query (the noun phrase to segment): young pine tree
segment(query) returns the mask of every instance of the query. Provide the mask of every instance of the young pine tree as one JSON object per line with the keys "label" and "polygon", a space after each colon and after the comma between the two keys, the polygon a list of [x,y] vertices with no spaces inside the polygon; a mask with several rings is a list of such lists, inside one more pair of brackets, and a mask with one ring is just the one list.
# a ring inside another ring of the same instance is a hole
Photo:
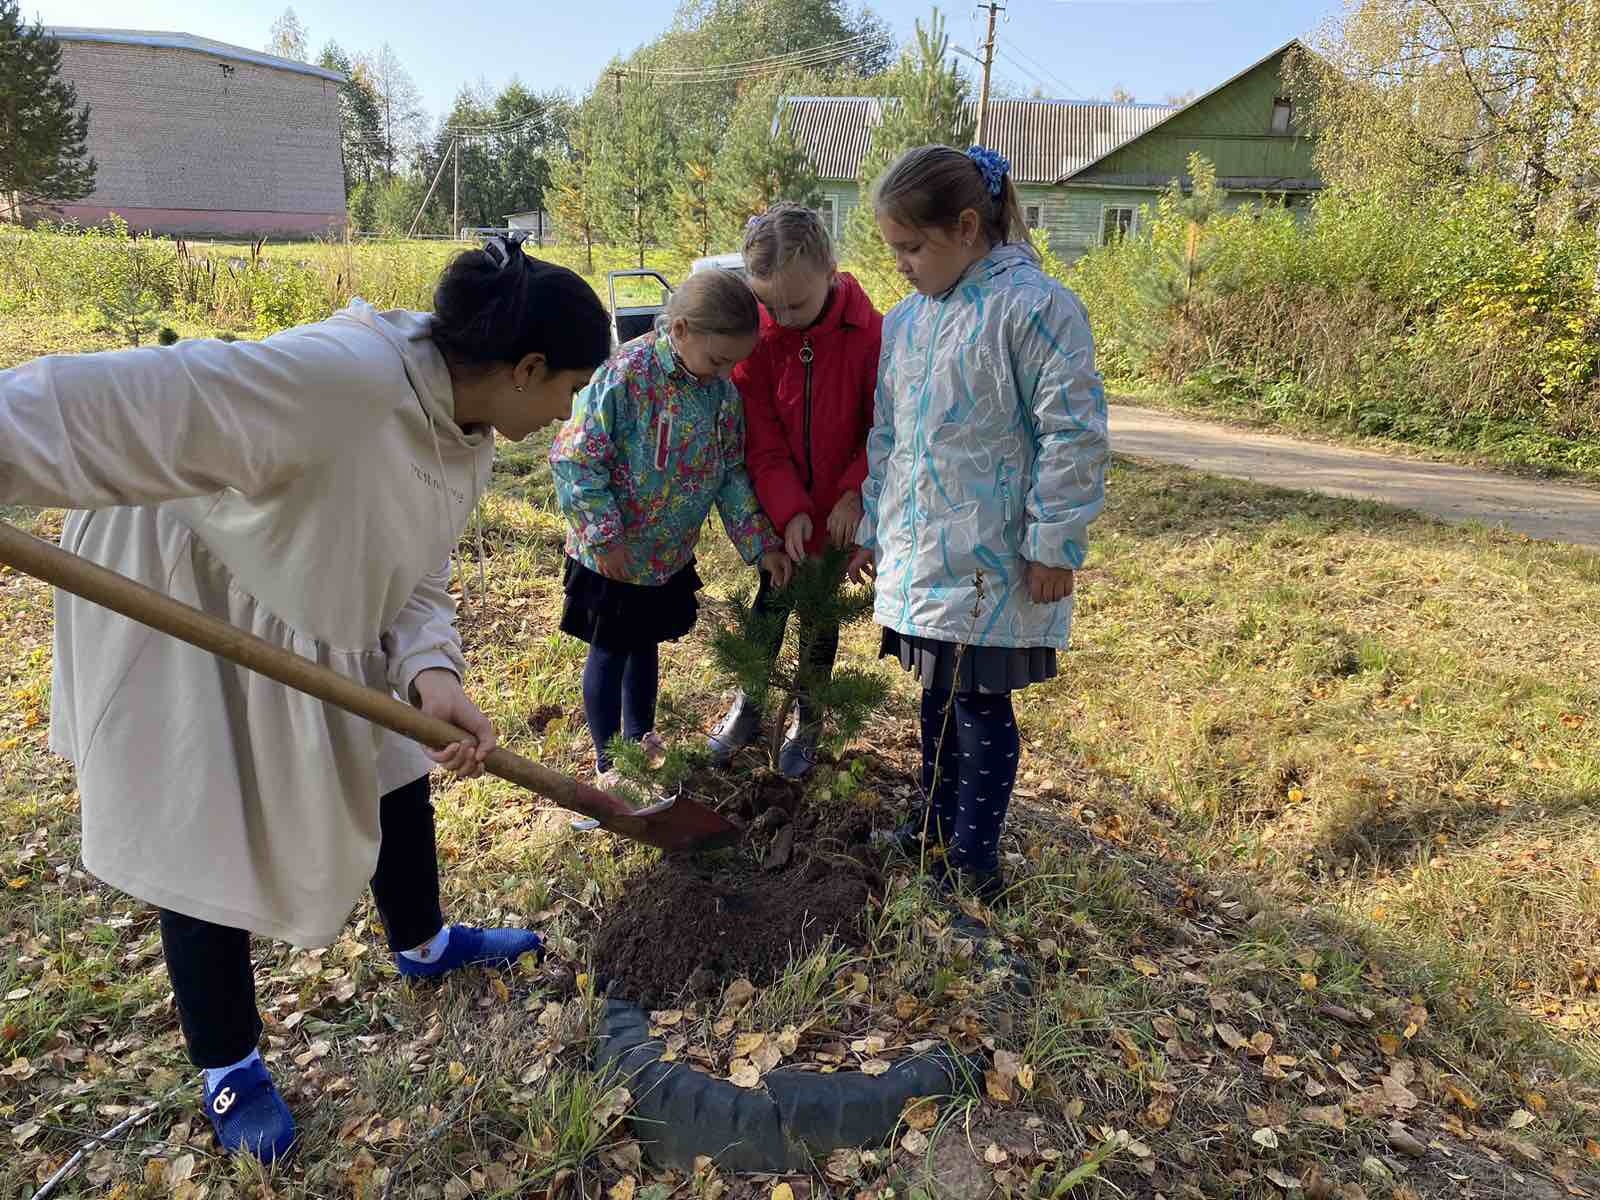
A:
{"label": "young pine tree", "polygon": [[596,184],[596,160],[597,142],[594,116],[586,104],[576,115],[568,131],[568,151],[552,163],[549,205],[561,240],[583,244],[586,256],[586,272],[593,273],[593,247],[601,231],[601,209]]}
{"label": "young pine tree", "polygon": [[714,193],[716,143],[707,132],[692,135],[686,147],[678,181],[674,186],[672,206],[674,216],[673,245],[684,257],[692,259],[710,254],[717,235],[718,224]]}
{"label": "young pine tree", "polygon": [[775,117],[781,86],[754,87],[741,98],[730,120],[730,126],[717,157],[715,193],[720,239],[731,245],[740,245],[746,221],[783,199],[811,207],[820,202],[819,182],[805,149],[795,140],[787,111]]}
{"label": "young pine tree", "polygon": [[[888,686],[882,675],[842,666],[823,676],[801,656],[797,633],[791,633],[774,663],[766,649],[783,636],[786,617],[757,614],[749,592],[732,597],[711,639],[714,668],[742,690],[754,706],[771,713],[769,755],[771,765],[776,766],[792,713],[802,695],[807,697],[811,719],[819,722],[841,742],[853,737],[888,698]],[[849,585],[843,577],[848,553],[832,547],[822,557],[809,559],[798,567],[789,585],[794,613],[805,614],[820,626],[837,623],[842,632],[871,618],[874,598],[870,590]]]}
{"label": "young pine tree", "polygon": [[86,152],[90,113],[88,105],[79,107],[74,86],[60,78],[61,44],[46,36],[39,21],[30,26],[22,21],[17,0],[0,0],[0,219],[20,219],[23,207],[77,200],[93,192],[97,164]]}
{"label": "young pine tree", "polygon": [[846,257],[874,297],[902,298],[907,290],[877,229],[872,194],[874,185],[888,165],[909,148],[939,143],[963,149],[970,144],[976,127],[967,82],[955,66],[942,16],[936,8],[928,26],[916,22],[916,45],[907,49],[898,64],[889,72],[882,125],[874,133],[870,151],[862,160],[859,183],[862,202],[851,211],[846,230]]}
{"label": "young pine tree", "polygon": [[661,98],[646,79],[630,79],[609,109],[603,137],[595,162],[593,184],[598,193],[602,226],[613,242],[627,246],[635,253],[638,267],[644,267],[646,253],[665,229],[673,179],[674,148],[661,108]]}
{"label": "young pine tree", "polygon": [[1148,251],[1133,257],[1141,265],[1133,279],[1136,304],[1131,307],[1123,331],[1138,354],[1148,361],[1180,357],[1194,338],[1199,336],[1197,306],[1207,271],[1215,258],[1216,248],[1206,235],[1206,225],[1224,209],[1227,193],[1218,186],[1215,165],[1197,153],[1190,155],[1187,166],[1190,186],[1186,193],[1181,181],[1174,181],[1160,199]]}

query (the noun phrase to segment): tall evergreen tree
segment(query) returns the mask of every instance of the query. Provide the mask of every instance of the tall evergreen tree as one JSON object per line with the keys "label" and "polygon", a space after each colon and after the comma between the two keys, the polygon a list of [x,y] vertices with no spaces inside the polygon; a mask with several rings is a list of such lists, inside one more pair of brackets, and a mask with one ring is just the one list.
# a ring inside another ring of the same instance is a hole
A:
{"label": "tall evergreen tree", "polygon": [[893,160],[909,148],[936,143],[965,149],[974,135],[976,121],[969,108],[970,90],[966,79],[955,66],[942,13],[935,8],[926,27],[919,21],[915,24],[916,42],[888,75],[883,123],[874,133],[869,151],[862,161],[859,182],[862,202],[850,212],[846,234],[847,255],[870,288],[888,294],[904,294],[906,288],[878,231],[871,199],[876,180]]}
{"label": "tall evergreen tree", "polygon": [[567,131],[568,150],[552,162],[552,176],[549,201],[559,235],[563,240],[583,244],[586,255],[586,271],[593,272],[593,247],[601,232],[600,200],[596,185],[597,155],[596,116],[592,108],[585,106],[574,117]]}
{"label": "tall evergreen tree", "polygon": [[701,132],[691,136],[686,143],[677,181],[674,187],[672,204],[674,216],[673,241],[675,248],[688,258],[709,255],[716,238],[717,216],[714,188],[716,173],[716,141],[709,133]]}
{"label": "tall evergreen tree", "polygon": [[21,20],[17,0],[0,0],[0,218],[20,219],[23,206],[81,199],[93,190],[97,164],[87,153],[90,107],[79,107],[74,86],[60,78],[61,45],[46,35],[37,19],[31,27]]}
{"label": "tall evergreen tree", "polygon": [[667,211],[672,188],[675,160],[674,147],[661,111],[661,98],[648,82],[630,78],[610,108],[595,163],[594,183],[599,195],[601,223],[611,241],[627,246],[636,254],[638,265],[643,268],[646,251],[667,227]]}
{"label": "tall evergreen tree", "polygon": [[818,178],[803,147],[796,142],[786,113],[780,117],[775,115],[782,88],[779,84],[749,88],[732,114],[729,129],[718,156],[715,189],[718,229],[724,240],[737,240],[747,219],[783,199],[814,207],[820,200]]}
{"label": "tall evergreen tree", "polygon": [[321,52],[318,63],[324,68],[340,72],[346,79],[337,88],[341,115],[341,148],[347,196],[358,184],[371,182],[382,168],[387,156],[379,100],[367,74],[335,41],[330,40]]}

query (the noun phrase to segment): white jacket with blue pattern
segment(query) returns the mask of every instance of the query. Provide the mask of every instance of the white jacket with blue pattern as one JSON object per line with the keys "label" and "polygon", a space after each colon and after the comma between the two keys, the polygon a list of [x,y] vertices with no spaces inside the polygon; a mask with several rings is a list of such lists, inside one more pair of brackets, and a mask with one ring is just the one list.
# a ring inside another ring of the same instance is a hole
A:
{"label": "white jacket with blue pattern", "polygon": [[1026,246],[1005,243],[973,266],[950,292],[938,297],[913,295],[886,316],[859,543],[877,554],[876,620],[899,633],[976,646],[1065,648],[1069,638],[1073,599],[1043,605],[1031,602],[1025,576],[1027,562],[1077,569],[1086,561],[1088,524],[1102,511],[1108,458],[1107,409],[1086,312],[1076,296],[1042,271]]}

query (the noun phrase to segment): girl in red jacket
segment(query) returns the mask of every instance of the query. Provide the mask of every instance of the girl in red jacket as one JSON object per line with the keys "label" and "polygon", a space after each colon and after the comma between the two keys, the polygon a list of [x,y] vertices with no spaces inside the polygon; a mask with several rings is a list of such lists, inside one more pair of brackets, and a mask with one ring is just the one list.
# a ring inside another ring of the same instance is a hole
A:
{"label": "girl in red jacket", "polygon": [[[756,350],[736,368],[733,378],[744,400],[747,429],[746,462],[759,500],[796,564],[832,545],[850,547],[862,514],[860,488],[867,472],[866,439],[871,426],[883,320],[853,276],[838,271],[829,235],[815,211],[785,201],[750,221],[742,249],[750,287],[762,304],[760,334]],[[708,743],[714,761],[721,765],[760,736],[760,713],[741,692]],[[812,708],[802,696],[780,755],[780,769],[791,778],[803,778],[814,766],[818,729]],[[822,676],[831,671],[838,648],[838,627],[820,628],[800,614],[800,650],[804,660]],[[763,569],[755,604],[758,612],[787,614],[786,600]],[[774,643],[769,650],[775,660],[780,646]]]}

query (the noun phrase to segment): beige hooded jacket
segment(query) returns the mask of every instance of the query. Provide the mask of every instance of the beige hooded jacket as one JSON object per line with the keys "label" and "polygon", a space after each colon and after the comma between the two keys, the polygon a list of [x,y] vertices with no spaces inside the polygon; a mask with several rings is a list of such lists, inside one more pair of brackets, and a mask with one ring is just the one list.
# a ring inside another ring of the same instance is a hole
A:
{"label": "beige hooded jacket", "polygon": [[[0,374],[0,502],[69,507],[64,547],[359,681],[405,695],[422,669],[464,669],[448,586],[451,554],[493,465],[493,434],[457,428],[449,373],[421,313],[377,311],[359,300],[334,317],[253,343],[185,342],[173,347],[42,359]],[[71,595],[57,593],[51,746],[76,764],[82,804],[84,866],[104,881],[138,898],[195,917],[311,946],[332,942],[372,875],[379,841],[378,797],[425,774],[432,764],[413,743]]]}

